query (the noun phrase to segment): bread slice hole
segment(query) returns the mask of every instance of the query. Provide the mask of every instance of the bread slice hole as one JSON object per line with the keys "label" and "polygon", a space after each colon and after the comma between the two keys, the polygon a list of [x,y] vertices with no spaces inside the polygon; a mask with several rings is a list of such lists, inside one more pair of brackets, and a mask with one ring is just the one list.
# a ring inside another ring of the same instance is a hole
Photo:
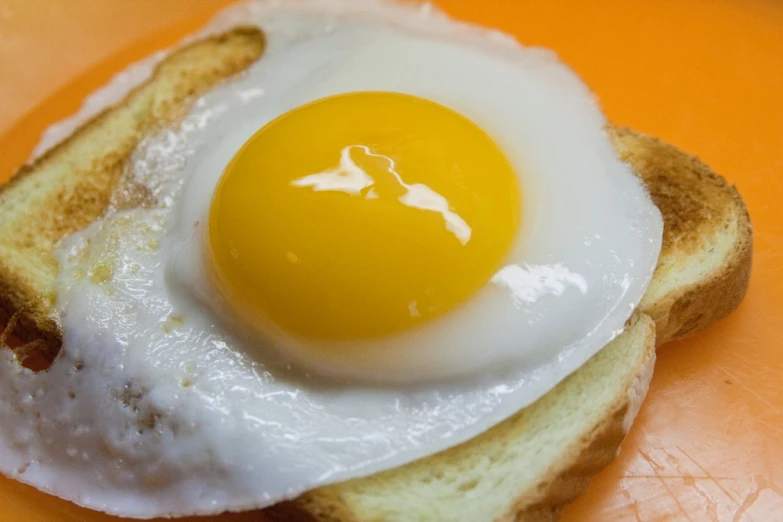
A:
{"label": "bread slice hole", "polygon": [[35,372],[38,372],[48,370],[53,361],[44,356],[40,349],[35,348],[28,350],[24,348],[36,343],[36,341],[33,342],[23,345],[21,350],[19,349],[15,351],[16,357],[22,366]]}
{"label": "bread slice hole", "polygon": [[10,349],[14,354],[15,358],[20,365],[35,372],[44,371],[48,369],[59,352],[59,347],[53,354],[49,348],[49,344],[42,339],[35,339],[25,342],[22,336],[18,334],[19,324],[18,314],[14,314],[6,321],[0,322],[0,349]]}

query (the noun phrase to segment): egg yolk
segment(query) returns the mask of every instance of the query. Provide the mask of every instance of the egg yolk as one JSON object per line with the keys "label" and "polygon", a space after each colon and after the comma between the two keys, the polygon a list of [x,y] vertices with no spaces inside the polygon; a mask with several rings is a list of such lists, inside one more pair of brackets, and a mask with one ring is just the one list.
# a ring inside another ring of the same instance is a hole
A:
{"label": "egg yolk", "polygon": [[521,198],[516,174],[500,148],[483,130],[467,118],[439,104],[415,96],[386,92],[358,92],[329,97],[302,106],[282,115],[256,132],[236,154],[223,174],[214,195],[209,216],[207,253],[218,288],[245,317],[269,320],[294,336],[326,340],[354,340],[378,337],[412,328],[458,306],[478,291],[501,266],[512,245],[519,226]]}

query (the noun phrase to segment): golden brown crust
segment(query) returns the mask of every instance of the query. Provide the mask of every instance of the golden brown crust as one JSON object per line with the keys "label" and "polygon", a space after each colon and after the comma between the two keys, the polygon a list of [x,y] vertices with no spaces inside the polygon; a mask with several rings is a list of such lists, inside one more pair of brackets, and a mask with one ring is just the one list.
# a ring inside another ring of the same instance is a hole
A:
{"label": "golden brown crust", "polygon": [[[627,396],[622,399],[618,399],[611,411],[588,433],[583,438],[560,462],[552,466],[549,472],[533,495],[526,495],[517,499],[517,507],[504,519],[509,521],[552,522],[558,520],[565,506],[587,490],[591,477],[614,461],[626,433],[624,422],[629,406]],[[654,337],[650,335],[650,365],[654,359]]]}
{"label": "golden brown crust", "polygon": [[663,299],[644,308],[644,312],[648,314],[660,325],[661,333],[656,344],[660,345],[673,340],[684,338],[703,330],[719,320],[727,316],[739,306],[748,288],[752,259],[752,240],[750,236],[740,244],[734,254],[721,269],[706,281],[688,286],[672,292]]}
{"label": "golden brown crust", "polygon": [[715,242],[732,234],[730,252],[719,260],[718,266],[688,285],[673,285],[660,295],[643,301],[640,308],[656,321],[658,345],[681,338],[700,331],[731,313],[743,299],[748,286],[752,261],[752,228],[746,206],[736,188],[698,159],[654,138],[623,128],[614,128],[610,134],[621,157],[628,162],[645,182],[655,203],[661,211],[664,221],[663,243],[658,266],[650,291],[658,291],[657,283],[666,280],[670,272],[688,263],[700,263],[696,258],[712,247],[709,241]]}
{"label": "golden brown crust", "polygon": [[[194,97],[208,90],[218,82],[246,68],[261,55],[264,45],[264,35],[256,28],[238,27],[226,33],[188,45],[171,54],[159,64],[150,79],[130,93],[118,107],[106,109],[31,164],[23,166],[7,184],[0,187],[0,211],[7,219],[2,242],[3,252],[15,252],[14,259],[0,258],[0,319],[7,321],[15,317],[13,334],[24,341],[37,341],[47,359],[53,358],[61,344],[61,331],[52,310],[54,298],[47,289],[57,274],[57,263],[53,255],[54,245],[62,238],[90,224],[105,211],[127,159],[141,138],[158,127],[176,119],[186,111]],[[87,147],[99,135],[117,136],[108,149],[100,149],[75,163],[70,156],[75,149]],[[42,173],[70,167],[73,171],[27,186],[22,186]],[[41,199],[30,210],[19,211],[15,201],[18,197]],[[132,111],[129,117],[121,120],[121,110]],[[24,194],[11,194],[15,190]]]}

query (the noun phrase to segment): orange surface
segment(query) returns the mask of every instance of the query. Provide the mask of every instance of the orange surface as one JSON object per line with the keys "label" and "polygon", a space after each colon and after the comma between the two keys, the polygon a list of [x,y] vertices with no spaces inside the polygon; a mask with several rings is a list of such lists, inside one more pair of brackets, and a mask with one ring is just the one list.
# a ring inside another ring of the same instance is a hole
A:
{"label": "orange surface", "polygon": [[[694,338],[662,347],[649,396],[618,460],[593,480],[590,490],[565,511],[564,521],[667,520],[783,521],[783,357],[777,329],[783,307],[783,27],[783,3],[772,0],[664,0],[657,2],[592,1],[502,1],[440,0],[440,4],[453,15],[514,33],[525,43],[551,47],[582,76],[598,96],[611,120],[662,138],[701,157],[738,186],[748,203],[756,234],[753,276],[746,300],[734,315]],[[224,0],[167,0],[163,9],[157,0],[72,0],[68,2],[0,0],[0,180],[23,161],[45,126],[75,110],[83,97],[127,64],[197,28]],[[0,479],[0,521],[85,521],[116,520],[81,509],[6,479]],[[215,520],[261,520],[260,514],[248,513]]]}

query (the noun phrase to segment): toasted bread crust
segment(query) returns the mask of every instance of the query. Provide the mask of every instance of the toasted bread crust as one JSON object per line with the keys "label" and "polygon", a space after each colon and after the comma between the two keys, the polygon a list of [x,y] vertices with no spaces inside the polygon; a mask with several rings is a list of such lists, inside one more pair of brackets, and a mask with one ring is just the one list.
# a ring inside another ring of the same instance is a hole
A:
{"label": "toasted bread crust", "polygon": [[[506,517],[494,522],[553,522],[559,519],[562,512],[567,505],[587,490],[591,478],[614,460],[627,433],[625,426],[625,419],[629,409],[629,402],[626,397],[618,400],[602,420],[574,447],[559,462],[554,464],[533,495],[524,495],[517,500],[518,508],[513,509]],[[654,333],[650,337],[648,349],[649,358],[640,373],[648,370],[651,378],[654,361]],[[645,386],[650,385],[647,379]]]}
{"label": "toasted bread crust", "polygon": [[[661,211],[664,219],[663,243],[657,270],[647,294],[639,308],[655,320],[657,344],[685,337],[700,331],[731,313],[742,301],[748,286],[752,261],[752,227],[746,206],[737,190],[697,158],[659,140],[624,128],[613,128],[610,133],[618,153],[645,182],[655,203]],[[714,267],[689,284],[672,286],[661,290],[661,284],[668,277],[666,272],[683,260],[698,263],[692,258],[709,249],[727,234],[732,234],[730,252]]]}
{"label": "toasted bread crust", "polygon": [[[121,176],[127,159],[141,138],[158,127],[174,121],[186,111],[194,97],[204,92],[220,81],[244,69],[260,56],[264,47],[264,35],[256,28],[238,27],[229,32],[188,45],[171,54],[159,64],[150,79],[130,93],[119,106],[106,109],[31,164],[23,166],[7,184],[0,187],[0,211],[4,215],[0,245],[0,281],[0,319],[10,326],[11,334],[25,342],[36,342],[43,355],[51,360],[59,350],[62,334],[53,309],[55,297],[49,288],[57,274],[57,262],[53,254],[54,247],[60,239],[90,224],[103,213],[110,201],[114,187]],[[106,133],[114,136],[112,145],[93,151],[89,150],[90,143]],[[23,198],[36,202],[25,208],[16,201]],[[86,153],[75,159],[72,154],[86,149]]]}
{"label": "toasted bread crust", "polygon": [[631,328],[634,323],[644,329],[645,350],[643,363],[628,384],[628,392],[617,398],[601,420],[572,447],[565,451],[559,462],[555,463],[541,482],[539,488],[531,498],[520,497],[516,508],[510,512],[504,522],[528,521],[533,522],[548,522],[557,520],[567,504],[573,501],[587,489],[591,478],[614,460],[619,452],[620,446],[637,414],[648,389],[652,378],[655,359],[655,340],[656,336],[655,323],[646,315],[639,313],[626,328]]}

